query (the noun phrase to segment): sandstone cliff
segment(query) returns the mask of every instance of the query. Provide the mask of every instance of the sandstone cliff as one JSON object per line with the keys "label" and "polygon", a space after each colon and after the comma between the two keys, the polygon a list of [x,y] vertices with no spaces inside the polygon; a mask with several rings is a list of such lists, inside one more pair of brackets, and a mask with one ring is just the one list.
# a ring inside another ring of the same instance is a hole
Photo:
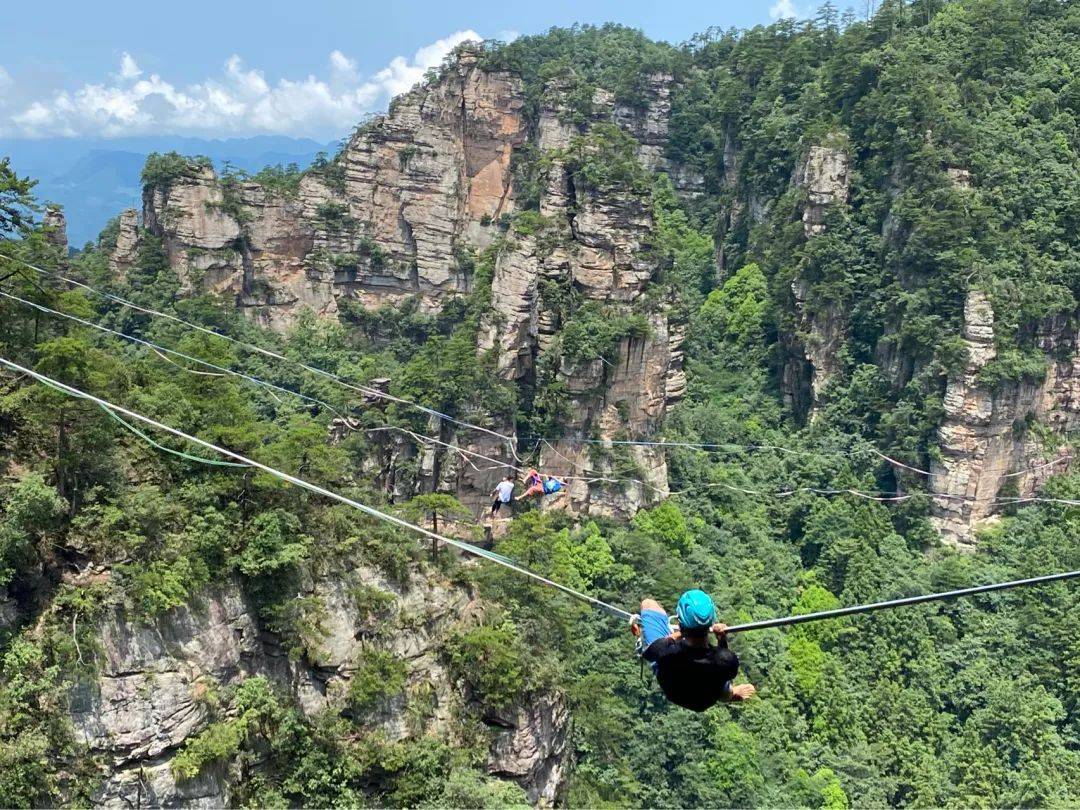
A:
{"label": "sandstone cliff", "polygon": [[[482,318],[476,351],[494,357],[500,375],[527,392],[545,375],[560,386],[567,408],[558,436],[525,439],[518,449],[535,450],[547,470],[573,479],[563,506],[580,513],[627,515],[667,494],[667,469],[663,454],[639,447],[618,455],[605,439],[652,436],[686,389],[681,346],[686,325],[673,318],[667,302],[650,294],[659,269],[651,248],[655,227],[649,192],[595,188],[576,182],[565,158],[575,139],[602,124],[614,124],[634,138],[639,164],[649,172],[666,171],[686,200],[708,194],[702,175],[670,160],[667,149],[676,79],[662,72],[648,77],[640,104],[626,105],[605,89],[595,89],[585,121],[570,108],[570,90],[559,77],[548,80],[534,109],[519,76],[482,67],[479,53],[466,48],[445,66],[439,78],[395,100],[388,115],[359,127],[329,171],[307,172],[294,192],[280,192],[249,181],[223,181],[205,168],[146,189],[142,216],[145,232],[159,237],[186,290],[224,292],[266,327],[287,331],[303,309],[334,318],[345,302],[370,309],[412,300],[428,313],[478,289],[472,257],[494,250],[489,312]],[[994,508],[994,498],[1006,483],[1028,493],[1039,479],[1008,474],[1043,457],[1030,438],[1010,440],[1005,425],[1046,414],[1053,430],[1069,423],[1068,373],[1055,369],[1036,393],[1027,382],[993,395],[977,388],[975,368],[950,382],[933,491],[945,535],[965,538]],[[813,418],[827,401],[829,384],[842,372],[841,350],[848,338],[847,301],[828,300],[813,278],[797,267],[786,304],[779,383],[786,405],[799,420]],[[478,512],[501,471],[468,463],[461,454],[387,433],[364,470],[397,499],[428,491],[451,492]],[[829,212],[848,205],[854,163],[843,132],[836,132],[805,146],[787,184],[806,241],[825,234]],[[738,134],[724,132],[716,259],[719,278],[728,272],[724,238],[728,231],[771,227],[786,215],[776,194],[743,184]],[[604,307],[612,316],[641,315],[648,329],[622,338],[609,356],[571,357],[560,355],[559,336],[571,314],[552,292]],[[495,438],[432,421],[428,435],[469,452],[511,462],[509,447]],[[545,160],[538,193],[525,206],[514,160],[526,149]],[[118,275],[128,270],[138,250],[134,218],[125,213],[110,265]],[[878,361],[899,386],[911,371],[885,340]],[[969,170],[951,167],[947,177],[961,191],[974,188]],[[892,243],[906,237],[887,210],[881,238]],[[1046,332],[1046,345],[1065,346],[1060,324]],[[525,229],[513,225],[524,207],[539,217]],[[893,198],[901,192],[898,173],[886,191]],[[511,435],[515,427],[505,419],[492,428]]]}
{"label": "sandstone cliff", "polygon": [[[576,187],[559,159],[553,160],[538,204],[545,232],[523,236],[507,225],[518,208],[511,158],[527,142],[544,154],[555,154],[597,122],[613,122],[638,139],[640,164],[649,171],[668,170],[685,194],[699,193],[701,178],[672,165],[665,154],[672,77],[658,74],[650,79],[648,103],[638,109],[616,103],[606,91],[597,91],[591,122],[570,125],[557,81],[547,88],[537,121],[526,121],[522,80],[506,73],[480,69],[477,54],[465,48],[437,79],[395,100],[388,115],[359,128],[335,162],[334,173],[307,173],[295,193],[277,193],[253,182],[223,181],[206,167],[146,188],[143,205],[144,231],[158,237],[185,290],[229,294],[262,325],[286,331],[303,309],[334,318],[343,299],[368,309],[416,298],[422,311],[434,311],[475,288],[470,264],[459,259],[494,245],[498,252],[491,287],[491,308],[480,330],[478,352],[495,352],[502,377],[532,385],[537,360],[564,323],[539,290],[550,283],[626,314],[644,309],[644,294],[658,267],[650,249],[653,227],[650,194]],[[655,451],[635,452],[644,480],[586,486],[583,480],[608,476],[611,467],[581,440],[652,435],[685,388],[681,349],[683,326],[669,322],[665,307],[650,305],[648,334],[622,341],[616,358],[584,363],[555,360],[558,378],[572,397],[566,435],[545,448],[541,461],[554,473],[580,479],[570,491],[573,510],[627,514],[667,493],[665,458]],[[426,453],[418,474],[407,481],[393,469],[394,460],[421,453],[397,436],[381,455],[388,466],[370,470],[401,497],[435,489],[454,492],[463,502],[479,508],[501,471],[476,472],[451,452]],[[512,460],[504,443],[435,422],[433,436],[472,452]],[[125,213],[110,264],[116,274],[126,273],[134,254],[131,217]]]}
{"label": "sandstone cliff", "polygon": [[48,206],[45,211],[42,220],[42,225],[48,242],[58,249],[61,256],[66,259],[68,252],[67,224],[65,214],[61,208],[54,206]]}
{"label": "sandstone cliff", "polygon": [[[844,302],[822,299],[808,280],[800,276],[791,283],[793,328],[786,338],[789,357],[783,369],[782,386],[786,405],[798,416],[814,414],[820,406],[825,389],[837,370],[837,355],[845,336]],[[793,183],[805,197],[800,209],[805,237],[809,239],[824,233],[826,229],[825,218],[830,209],[848,202],[850,158],[845,149],[813,144],[796,171]]]}
{"label": "sandstone cliff", "polygon": [[[253,676],[264,676],[290,692],[306,715],[343,711],[350,680],[372,650],[388,652],[406,665],[406,680],[401,694],[387,696],[362,722],[369,728],[381,728],[391,741],[425,734],[448,737],[470,698],[448,670],[442,653],[448,635],[479,619],[481,608],[468,592],[445,581],[414,574],[404,584],[394,584],[372,569],[360,568],[348,574],[312,578],[308,592],[322,605],[322,620],[308,656],[298,661],[287,655],[278,638],[261,624],[257,612],[234,582],[208,590],[186,607],[172,610],[149,625],[129,619],[119,607],[109,612],[98,628],[101,652],[98,677],[82,684],[71,697],[76,736],[104,766],[108,774],[93,796],[95,804],[106,806],[166,806],[221,807],[229,803],[228,775],[222,766],[207,766],[194,779],[177,779],[170,766],[178,750],[212,721],[215,694]],[[552,804],[560,795],[568,768],[570,715],[560,694],[544,693],[522,697],[516,705],[485,719],[490,745],[488,772],[520,783],[533,803]],[[355,603],[356,586],[376,588],[394,599],[387,615],[368,619]]]}
{"label": "sandstone cliff", "polygon": [[228,293],[266,326],[284,331],[304,307],[322,315],[334,315],[339,298],[348,297],[370,308],[418,295],[426,308],[436,310],[447,297],[469,291],[472,281],[455,259],[458,244],[483,247],[498,231],[492,221],[514,210],[510,171],[511,152],[526,139],[520,83],[508,75],[479,71],[474,54],[466,52],[448,68],[440,80],[396,99],[390,114],[358,130],[338,158],[335,180],[308,173],[295,193],[275,193],[253,182],[221,183],[210,168],[196,171],[169,183],[148,187],[142,204],[145,229],[163,239],[166,252],[188,289]]}
{"label": "sandstone cliff", "polygon": [[[964,342],[967,360],[963,371],[949,380],[944,402],[946,417],[939,431],[941,455],[930,466],[935,522],[946,542],[963,547],[973,546],[977,529],[995,516],[998,497],[1029,497],[1050,475],[1066,471],[1071,456],[1068,444],[1045,439],[1072,431],[1080,422],[1078,334],[1064,317],[1041,324],[1035,341],[1051,360],[1044,378],[990,384],[979,375],[996,356],[993,306],[983,291],[969,291],[964,308]],[[1053,431],[1044,437],[1029,427],[1040,423]]]}

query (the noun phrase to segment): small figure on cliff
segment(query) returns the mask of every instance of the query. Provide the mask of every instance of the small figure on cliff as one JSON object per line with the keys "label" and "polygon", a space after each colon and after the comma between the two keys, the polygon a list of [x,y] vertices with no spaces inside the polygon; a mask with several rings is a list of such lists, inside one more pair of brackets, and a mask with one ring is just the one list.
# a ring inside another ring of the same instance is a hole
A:
{"label": "small figure on cliff", "polygon": [[[665,695],[672,703],[694,711],[704,711],[719,701],[732,702],[747,700],[757,692],[752,684],[732,685],[739,668],[739,657],[727,647],[726,625],[716,622],[716,610],[712,599],[702,591],[696,589],[685,592],[678,601],[677,610],[679,629],[672,631],[667,614],[659,603],[651,599],[642,600],[640,615],[631,623],[631,632],[641,637],[642,657],[649,662]],[[711,645],[708,638],[710,633],[716,636],[717,645]]]}
{"label": "small figure on cliff", "polygon": [[554,476],[544,476],[543,485],[543,491],[545,495],[553,495],[558,493],[564,489],[567,485],[566,482]]}
{"label": "small figure on cliff", "polygon": [[491,518],[494,518],[499,511],[501,506],[510,503],[512,498],[515,485],[515,480],[513,474],[508,474],[503,480],[499,482],[491,493],[491,497],[494,499],[490,511]]}
{"label": "small figure on cliff", "polygon": [[526,491],[515,499],[519,501],[528,497],[543,494],[543,483],[542,478],[536,469],[530,469],[526,475],[524,483],[526,487]]}
{"label": "small figure on cliff", "polygon": [[515,499],[519,501],[533,496],[555,495],[567,487],[566,482],[555,476],[541,475],[534,468],[526,475],[526,491]]}

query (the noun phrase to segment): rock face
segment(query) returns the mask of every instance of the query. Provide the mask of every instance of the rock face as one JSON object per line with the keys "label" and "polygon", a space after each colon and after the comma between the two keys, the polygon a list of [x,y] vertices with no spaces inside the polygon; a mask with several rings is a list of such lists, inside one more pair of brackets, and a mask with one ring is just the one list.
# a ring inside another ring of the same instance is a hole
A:
{"label": "rock face", "polygon": [[[188,607],[172,610],[150,625],[132,621],[117,609],[100,624],[102,659],[98,678],[77,688],[72,696],[72,715],[77,735],[94,754],[105,756],[108,776],[93,798],[101,806],[171,806],[222,807],[230,801],[224,768],[205,768],[196,779],[176,781],[169,767],[172,759],[185,742],[212,722],[213,695],[252,676],[265,676],[310,715],[343,708],[350,678],[372,649],[388,651],[405,664],[408,679],[402,694],[388,697],[363,723],[380,727],[394,740],[425,733],[448,735],[451,721],[465,699],[441,658],[446,635],[477,617],[480,609],[468,592],[441,580],[412,575],[406,583],[394,585],[373,569],[359,568],[347,575],[313,577],[308,594],[321,603],[321,633],[310,641],[308,655],[301,662],[290,660],[274,635],[265,630],[235,584],[229,583],[205,593]],[[569,712],[559,694],[526,696],[504,716],[485,719],[490,729],[489,773],[518,781],[533,801],[553,801],[563,787],[568,763]],[[394,598],[386,616],[366,617],[354,602],[357,586],[377,589]]]}
{"label": "rock face", "polygon": [[797,173],[796,184],[807,192],[802,218],[807,237],[823,232],[825,215],[829,208],[848,199],[850,159],[846,151],[838,148],[816,145],[811,147]]}
{"label": "rock face", "polygon": [[68,241],[66,229],[66,218],[62,209],[55,206],[50,206],[45,209],[42,219],[42,225],[47,241],[59,250],[61,256],[66,260],[68,253]]}
{"label": "rock face", "polygon": [[[529,380],[536,376],[538,360],[550,351],[558,351],[552,339],[564,325],[557,299],[559,290],[573,291],[586,300],[608,307],[613,314],[639,310],[645,288],[658,269],[650,250],[653,226],[650,196],[577,186],[562,162],[554,159],[538,207],[544,222],[538,233],[515,238],[497,260],[492,286],[492,316],[485,322],[480,339],[480,351],[495,351],[500,372],[508,379]],[[580,362],[559,357],[554,378],[568,397],[563,437],[541,447],[541,462],[546,471],[569,479],[569,507],[594,514],[626,514],[667,495],[667,464],[661,452],[634,447],[639,477],[588,486],[586,479],[611,477],[611,462],[596,458],[597,446],[580,441],[589,436],[603,440],[619,435],[642,436],[655,434],[669,406],[685,393],[681,348],[684,331],[661,309],[648,314],[649,330],[641,337],[626,337],[619,343],[614,361],[598,356]],[[564,149],[576,132],[562,121],[557,89],[551,90],[539,117],[538,142],[545,148]],[[649,137],[660,138],[667,128],[656,109],[666,110],[666,95],[635,118],[613,107],[614,120],[627,122],[645,138],[641,160],[660,161],[659,155],[649,150]]]}
{"label": "rock face", "polygon": [[268,662],[261,648],[258,630],[239,591],[231,587],[208,593],[192,607],[177,609],[152,626],[131,623],[118,611],[101,624],[100,638],[103,657],[99,680],[79,687],[72,698],[72,715],[77,734],[92,750],[110,757],[110,773],[95,800],[102,805],[158,806],[179,804],[212,807],[225,805],[229,797],[219,774],[210,771],[197,780],[177,785],[167,764],[180,745],[209,722],[207,694],[213,689],[265,672]]}
{"label": "rock face", "polygon": [[845,340],[843,309],[839,302],[820,302],[811,300],[811,285],[799,277],[791,284],[796,330],[788,339],[790,358],[784,369],[782,384],[786,406],[799,415],[808,414],[812,419],[822,404],[824,391],[838,369],[837,353]]}
{"label": "rock face", "polygon": [[146,190],[143,203],[146,229],[163,240],[167,255],[188,289],[231,294],[261,322],[274,329],[286,329],[304,307],[320,315],[334,315],[339,299],[350,298],[367,307],[396,303],[416,295],[427,310],[438,309],[447,298],[469,291],[472,281],[456,259],[458,246],[483,247],[496,235],[495,219],[514,210],[510,165],[512,151],[526,140],[521,82],[507,74],[479,70],[476,55],[465,50],[438,81],[395,99],[391,114],[358,131],[339,158],[340,175],[330,188],[325,177],[306,175],[295,194],[273,192],[253,182],[220,182],[208,168]]}
{"label": "rock face", "polygon": [[514,780],[527,785],[527,796],[531,802],[552,805],[560,798],[569,762],[567,752],[570,714],[563,697],[552,694],[530,704],[488,718],[488,722],[506,729],[493,743],[488,757],[488,769],[493,775]]}
{"label": "rock face", "polygon": [[1077,352],[1080,340],[1074,326],[1070,332],[1067,319],[1053,319],[1041,325],[1036,342],[1050,357],[1069,358],[1052,362],[1044,380],[1009,382],[992,389],[980,379],[980,373],[996,356],[993,307],[983,292],[974,289],[968,293],[964,310],[964,337],[967,359],[963,372],[949,380],[944,403],[946,418],[939,431],[941,455],[931,466],[930,488],[934,495],[934,520],[947,543],[964,548],[974,548],[976,530],[993,518],[997,499],[1008,489],[1017,497],[1028,496],[1051,475],[1066,471],[1070,450],[1065,444],[1050,451],[1034,433],[1023,429],[1029,421],[1042,421],[1058,434],[1074,430],[1080,422],[1080,356]]}
{"label": "rock face", "polygon": [[133,266],[137,255],[139,235],[138,228],[138,212],[133,209],[127,209],[121,213],[118,222],[118,230],[116,243],[109,256],[109,267],[111,272],[120,279],[124,279]]}
{"label": "rock face", "polygon": [[[459,259],[492,246],[497,250],[489,315],[482,324],[478,352],[495,352],[500,375],[526,386],[535,382],[537,364],[565,319],[549,292],[561,289],[625,315],[645,309],[643,294],[659,269],[652,247],[652,205],[649,193],[577,187],[559,157],[552,158],[538,212],[544,224],[535,234],[520,234],[506,224],[519,207],[510,158],[527,142],[550,156],[598,122],[614,122],[638,139],[638,157],[645,170],[668,171],[683,194],[700,194],[702,179],[670,163],[664,154],[671,108],[671,75],[651,76],[640,108],[621,105],[606,91],[597,91],[590,123],[569,124],[567,93],[555,80],[546,90],[535,121],[527,121],[525,90],[519,77],[479,68],[478,54],[466,49],[445,67],[439,79],[395,99],[388,115],[360,128],[335,162],[336,174],[309,172],[292,195],[272,191],[254,182],[217,178],[210,168],[198,168],[144,191],[143,219],[146,232],[159,238],[186,291],[224,293],[269,329],[286,330],[303,310],[334,318],[344,302],[371,309],[415,299],[422,311],[433,312],[473,289],[472,262]],[[681,346],[684,326],[669,322],[664,307],[653,303],[648,313],[649,333],[620,343],[616,361],[557,364],[557,380],[571,392],[569,440],[547,450],[542,460],[554,473],[584,479],[605,476],[612,465],[590,460],[596,453],[574,438],[654,434],[668,407],[685,391]],[[453,452],[420,452],[414,441],[399,435],[383,445],[385,463],[421,455],[417,474],[402,479],[391,466],[371,470],[396,497],[441,488],[478,509],[503,470],[480,473]],[[640,451],[636,462],[646,482],[572,488],[573,509],[627,514],[667,493],[664,457],[655,451]],[[434,423],[432,436],[474,453],[512,460],[505,442]],[[111,264],[117,275],[127,272],[138,244],[135,218],[125,213]]]}
{"label": "rock face", "polygon": [[[844,329],[843,302],[813,299],[812,284],[802,277],[794,279],[791,286],[794,321],[792,331],[785,337],[789,356],[782,375],[782,387],[786,405],[799,416],[808,415],[812,418],[822,403],[823,392],[838,368],[837,354],[846,336]],[[806,157],[795,172],[794,184],[805,192],[806,198],[802,208],[802,219],[805,236],[810,239],[825,232],[825,218],[830,208],[848,201],[850,160],[846,151],[838,148],[816,145],[810,147]]]}

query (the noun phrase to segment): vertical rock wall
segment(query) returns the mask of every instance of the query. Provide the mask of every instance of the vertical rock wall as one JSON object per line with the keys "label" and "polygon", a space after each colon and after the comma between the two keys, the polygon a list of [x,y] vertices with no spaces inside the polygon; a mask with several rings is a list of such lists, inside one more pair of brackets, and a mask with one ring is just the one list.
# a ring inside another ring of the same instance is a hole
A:
{"label": "vertical rock wall", "polygon": [[526,139],[521,82],[507,74],[479,70],[476,55],[465,51],[440,80],[395,99],[391,113],[358,130],[339,159],[344,175],[340,188],[312,173],[303,178],[295,195],[272,192],[253,182],[237,182],[225,189],[209,168],[148,189],[144,197],[144,224],[149,232],[162,238],[168,257],[188,289],[231,294],[269,328],[286,330],[305,307],[321,315],[334,315],[340,298],[349,297],[368,307],[419,296],[425,309],[438,309],[447,297],[469,291],[471,282],[455,259],[457,246],[483,247],[498,231],[493,221],[515,209],[509,173],[511,153]]}
{"label": "vertical rock wall", "polygon": [[1041,325],[1036,341],[1049,357],[1068,358],[1051,361],[1044,380],[1010,381],[991,389],[979,375],[996,356],[993,307],[983,292],[974,289],[967,294],[964,311],[964,341],[967,357],[963,371],[949,380],[944,401],[946,418],[939,430],[940,454],[930,466],[934,521],[946,543],[963,548],[974,548],[976,531],[994,517],[999,496],[1024,497],[1032,494],[1050,475],[1066,471],[1071,451],[1065,443],[1053,449],[1045,447],[1037,433],[1028,429],[1032,423],[1042,423],[1058,434],[1074,430],[1080,423],[1080,357],[1077,353],[1077,335],[1062,318]]}
{"label": "vertical rock wall", "polygon": [[[506,216],[517,210],[510,158],[529,138],[541,152],[563,149],[592,124],[572,125],[557,81],[546,89],[537,121],[526,121],[524,87],[514,75],[479,69],[477,54],[465,49],[439,78],[394,100],[389,114],[358,129],[338,160],[341,175],[334,181],[315,173],[305,175],[293,196],[272,192],[253,182],[221,183],[209,169],[201,169],[145,192],[143,218],[146,231],[159,237],[186,290],[229,294],[264,326],[285,331],[303,309],[334,318],[343,299],[371,308],[417,298],[423,311],[437,311],[449,300],[472,290],[473,280],[457,258],[463,251],[480,251],[504,235]],[[577,188],[558,159],[552,161],[538,211],[546,223],[542,233],[523,236],[510,230],[498,255],[492,286],[492,306],[481,331],[478,352],[495,351],[500,373],[509,380],[531,381],[537,358],[563,324],[540,293],[545,282],[576,291],[581,297],[629,312],[641,310],[643,293],[658,269],[651,247],[653,220],[649,194]],[[573,392],[568,437],[610,438],[618,433],[649,436],[659,427],[667,408],[686,389],[682,366],[682,326],[670,324],[662,306],[651,309],[649,336],[622,342],[615,364],[562,364],[557,376]],[[637,137],[643,168],[671,171],[684,193],[697,193],[702,179],[671,166],[665,155],[672,77],[660,74],[651,78],[645,106],[631,109],[598,90],[592,121],[613,121]],[[452,455],[423,459],[418,482],[387,481],[389,487],[446,488],[477,508],[501,472],[479,473]],[[601,512],[630,512],[666,493],[666,468],[661,454],[642,450],[638,461],[649,485],[630,484],[603,495]],[[556,474],[588,476],[596,469],[595,451],[568,440],[542,457]],[[436,436],[493,457],[511,459],[502,443],[433,425]],[[133,219],[125,214],[112,260],[117,275],[131,267]],[[573,508],[588,509],[595,498],[589,487],[573,490]]]}
{"label": "vertical rock wall", "polygon": [[[846,337],[844,302],[820,299],[809,280],[798,276],[792,283],[793,330],[785,338],[788,354],[781,381],[786,406],[798,416],[813,416],[821,404],[824,391],[837,369],[837,354]],[[805,237],[809,239],[824,233],[826,213],[832,208],[847,203],[849,191],[850,157],[844,149],[815,145],[810,147],[806,156],[795,172],[794,183],[806,195],[802,207],[802,219]]]}
{"label": "vertical rock wall", "polygon": [[43,231],[48,242],[57,248],[64,260],[66,260],[69,248],[66,227],[66,217],[62,209],[56,206],[48,206],[45,211],[42,220]]}
{"label": "vertical rock wall", "polygon": [[[235,583],[225,583],[150,623],[133,620],[117,608],[100,623],[101,656],[98,677],[80,685],[72,695],[71,708],[77,737],[107,768],[107,777],[93,797],[96,806],[161,806],[222,807],[229,803],[228,778],[223,768],[209,766],[192,780],[176,780],[170,766],[175,754],[214,719],[216,694],[253,676],[265,676],[282,691],[291,693],[305,714],[344,710],[350,680],[371,650],[387,651],[405,664],[407,675],[403,692],[389,697],[362,721],[365,728],[381,728],[392,741],[429,733],[449,736],[469,697],[447,669],[442,652],[446,636],[480,617],[481,607],[468,592],[448,582],[415,574],[403,585],[394,584],[372,569],[358,568],[347,575],[314,576],[305,593],[321,604],[321,634],[312,641],[308,659],[297,661],[288,657],[275,636],[265,629]],[[490,741],[487,769],[493,774],[519,782],[533,802],[552,803],[561,793],[569,763],[570,716],[561,694],[526,695],[498,716],[486,719]],[[362,616],[352,594],[357,586],[376,588],[394,598],[389,615],[373,620]]]}

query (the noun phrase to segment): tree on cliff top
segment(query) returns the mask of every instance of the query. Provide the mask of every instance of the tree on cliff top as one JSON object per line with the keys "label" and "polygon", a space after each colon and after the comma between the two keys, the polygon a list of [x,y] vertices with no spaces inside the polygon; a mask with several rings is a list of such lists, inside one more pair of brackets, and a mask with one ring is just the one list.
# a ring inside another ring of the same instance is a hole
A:
{"label": "tree on cliff top", "polygon": [[27,178],[20,178],[10,165],[10,158],[0,159],[0,235],[28,235],[33,226],[32,214],[39,210],[31,191],[38,181]]}

